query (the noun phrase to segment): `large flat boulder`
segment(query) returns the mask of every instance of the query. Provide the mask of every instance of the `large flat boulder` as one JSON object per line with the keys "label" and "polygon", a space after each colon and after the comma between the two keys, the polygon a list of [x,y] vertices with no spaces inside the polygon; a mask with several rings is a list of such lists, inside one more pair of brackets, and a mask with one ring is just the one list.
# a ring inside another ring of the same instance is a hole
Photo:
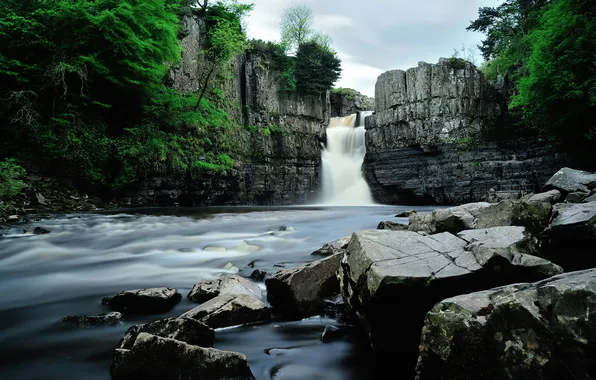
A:
{"label": "large flat boulder", "polygon": [[461,295],[441,301],[427,313],[422,332],[416,374],[418,380],[439,379],[525,379],[529,380],[550,379],[593,379],[595,375],[594,356],[594,340],[596,336],[596,269],[563,274],[532,284],[517,284],[475,293]]}
{"label": "large flat boulder", "polygon": [[212,347],[215,339],[215,333],[213,329],[201,322],[190,318],[168,318],[155,321],[145,324],[136,325],[129,328],[124,336],[119,343],[119,347],[125,349],[131,349],[137,337],[141,333],[147,333],[165,338],[175,339],[192,345],[196,345],[204,347]]}
{"label": "large flat boulder", "polygon": [[214,298],[187,312],[181,315],[181,318],[190,318],[195,319],[203,323],[212,328],[217,328],[244,325],[250,325],[266,323],[270,322],[270,309],[260,300],[251,295],[243,294],[236,295],[232,294],[225,294]]}
{"label": "large flat boulder", "polygon": [[552,221],[541,237],[544,256],[564,267],[567,271],[591,268],[596,267],[596,253],[594,247],[596,247],[596,202],[591,202],[580,204],[558,204],[554,206]]}
{"label": "large flat boulder", "polygon": [[306,317],[324,313],[325,299],[339,293],[339,282],[337,276],[343,253],[337,253],[333,255],[320,260],[314,261],[308,264],[285,270],[280,270],[266,279],[265,283],[267,287],[267,298],[275,311],[286,315],[298,317]]}
{"label": "large flat boulder", "polygon": [[238,353],[217,350],[212,348],[204,348],[173,339],[160,337],[143,332],[138,334],[133,346],[129,349],[119,348],[115,350],[110,372],[112,379],[117,380],[141,379],[170,380],[217,380],[221,379],[248,380],[254,379],[245,355]]}
{"label": "large flat boulder", "polygon": [[181,294],[174,288],[149,288],[143,289],[128,290],[117,293],[114,297],[106,297],[102,299],[102,304],[107,305],[116,311],[143,314],[150,314],[167,312],[175,306],[182,298]]}
{"label": "large flat boulder", "polygon": [[205,302],[220,295],[227,294],[246,294],[262,299],[261,290],[258,285],[243,277],[236,275],[227,275],[213,280],[202,280],[193,286],[193,287],[186,297],[191,301],[199,303]]}
{"label": "large flat boulder", "polygon": [[556,172],[545,184],[545,189],[556,189],[566,193],[579,192],[588,192],[596,186],[596,174],[588,172],[565,167]]}
{"label": "large flat boulder", "polygon": [[536,281],[562,272],[561,268],[543,259],[520,251],[520,247],[527,247],[522,227],[502,227],[496,230],[491,229],[462,232],[459,237],[446,232],[427,236],[412,231],[393,231],[375,230],[355,232],[351,240],[341,264],[341,291],[351,310],[360,321],[367,332],[373,350],[380,356],[400,361],[401,367],[407,374],[413,375],[420,334],[425,314],[436,303],[448,297],[517,282]]}

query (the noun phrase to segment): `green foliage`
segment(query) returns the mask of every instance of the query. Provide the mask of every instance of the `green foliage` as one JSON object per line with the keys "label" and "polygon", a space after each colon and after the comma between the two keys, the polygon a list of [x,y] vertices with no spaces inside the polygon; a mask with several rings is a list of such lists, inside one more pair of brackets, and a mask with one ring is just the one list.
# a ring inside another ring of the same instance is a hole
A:
{"label": "green foliage", "polygon": [[251,40],[249,50],[250,54],[257,55],[269,61],[271,69],[276,70],[280,72],[278,92],[296,92],[296,81],[294,73],[295,69],[295,58],[286,54],[287,49],[283,42],[279,44],[271,41]]}
{"label": "green foliage", "polygon": [[336,53],[325,47],[313,42],[307,42],[299,46],[296,56],[296,69],[295,74],[297,91],[302,94],[319,94],[331,88],[335,82],[339,79],[341,71],[341,62]]}
{"label": "green foliage", "polygon": [[26,186],[25,182],[21,179],[25,176],[26,172],[24,168],[17,164],[14,158],[11,158],[0,161],[0,213],[5,212],[6,208],[13,204],[9,199],[19,194]]}
{"label": "green foliage", "polygon": [[534,128],[546,129],[548,133],[567,143],[582,144],[586,138],[595,142],[596,127],[591,118],[596,109],[596,4],[589,0],[557,0],[550,3],[540,19],[539,26],[530,32],[527,39],[531,47],[531,53],[526,64],[528,74],[519,81],[518,94],[514,96],[510,107],[521,109],[525,123]]}

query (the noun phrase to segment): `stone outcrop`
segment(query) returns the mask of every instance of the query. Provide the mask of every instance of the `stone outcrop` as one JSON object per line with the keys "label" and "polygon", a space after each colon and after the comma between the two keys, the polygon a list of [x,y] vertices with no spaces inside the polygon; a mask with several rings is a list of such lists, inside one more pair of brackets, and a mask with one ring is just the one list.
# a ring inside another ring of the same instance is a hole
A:
{"label": "stone outcrop", "polygon": [[181,318],[190,318],[195,319],[203,323],[212,328],[217,328],[244,325],[250,325],[266,323],[270,321],[270,310],[262,301],[252,296],[245,294],[234,295],[232,294],[225,294],[214,298],[187,312],[181,315]]}
{"label": "stone outcrop", "polygon": [[337,253],[343,253],[349,242],[351,236],[345,236],[334,241],[329,243],[325,243],[322,247],[317,250],[312,252],[311,255],[327,257]]}
{"label": "stone outcrop", "polygon": [[406,374],[414,369],[421,329],[425,314],[435,303],[452,296],[517,282],[538,280],[563,272],[560,267],[544,259],[531,255],[532,247],[528,243],[523,227],[500,227],[483,230],[465,231],[456,236],[446,232],[428,236],[423,236],[416,232],[379,230],[361,231],[354,233],[341,264],[340,278],[342,295],[368,334],[371,346],[380,357],[390,357],[393,363],[400,360]]}
{"label": "stone outcrop", "polygon": [[182,297],[175,288],[149,288],[147,289],[141,289],[129,290],[120,292],[113,297],[106,297],[102,299],[102,304],[106,305],[117,311],[141,314],[149,314],[165,312],[171,309],[180,301]]}
{"label": "stone outcrop", "polygon": [[259,286],[249,280],[237,275],[228,275],[217,279],[211,280],[203,280],[194,285],[190,292],[188,293],[187,298],[192,301],[198,303],[205,302],[220,295],[229,294],[246,294],[260,299],[262,298]]}
{"label": "stone outcrop", "polygon": [[118,312],[112,312],[110,313],[103,313],[96,316],[81,316],[77,315],[67,316],[63,318],[59,321],[60,325],[71,328],[81,328],[96,327],[115,326],[121,323],[122,318],[122,314]]}
{"label": "stone outcrop", "polygon": [[356,114],[361,111],[374,111],[375,101],[374,99],[362,94],[355,90],[347,88],[339,88],[331,91],[330,96],[330,117],[336,117],[345,116],[353,114]]}
{"label": "stone outcrop", "polygon": [[283,269],[265,279],[267,290],[267,298],[276,312],[290,316],[307,317],[324,313],[325,299],[339,293],[339,283],[337,277],[337,272],[344,253],[340,252],[320,260],[314,261],[308,264],[290,269]]}
{"label": "stone outcrop", "polygon": [[173,339],[193,345],[197,345],[203,347],[212,347],[215,339],[215,333],[211,328],[199,321],[189,318],[169,318],[151,322],[151,323],[132,326],[127,331],[124,337],[120,340],[119,347],[123,349],[131,349],[140,333],[147,333],[161,337]]}
{"label": "stone outcrop", "polygon": [[594,379],[593,342],[596,331],[596,270],[566,273],[534,284],[517,284],[475,293],[458,296],[441,301],[427,313],[422,332],[416,375],[416,380],[437,379],[573,379]]}
{"label": "stone outcrop", "polygon": [[500,119],[505,103],[499,92],[488,83],[477,69],[457,60],[441,59],[438,64],[420,63],[418,67],[406,71],[394,70],[382,74],[377,80],[375,92],[375,114],[366,119],[366,154],[363,171],[377,201],[390,204],[410,204],[433,203],[456,204],[487,200],[491,191],[502,198],[518,198],[526,193],[537,192],[555,170],[566,164],[565,156],[557,154],[557,150],[529,142],[503,143],[480,143],[478,136],[498,132]]}

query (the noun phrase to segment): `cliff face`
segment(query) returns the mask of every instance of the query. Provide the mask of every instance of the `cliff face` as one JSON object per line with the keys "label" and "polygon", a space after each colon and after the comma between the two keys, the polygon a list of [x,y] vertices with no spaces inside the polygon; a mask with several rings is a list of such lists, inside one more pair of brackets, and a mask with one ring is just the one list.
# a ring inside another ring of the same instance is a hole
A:
{"label": "cliff face", "polygon": [[375,100],[352,89],[339,89],[337,90],[333,90],[330,94],[330,116],[333,117],[345,116],[356,113],[360,111],[374,111]]}
{"label": "cliff face", "polygon": [[[278,92],[280,74],[272,67],[268,58],[257,54],[246,53],[236,58],[231,68],[229,78],[222,84],[229,114],[239,127],[234,132],[231,156],[236,166],[224,175],[206,175],[199,178],[192,178],[186,173],[172,173],[165,170],[153,173],[130,194],[128,200],[131,204],[142,205],[152,204],[165,205],[173,204],[190,205],[238,205],[242,204],[275,205],[297,204],[313,201],[319,186],[320,170],[320,150],[319,135],[329,116],[329,93],[319,97],[304,97]],[[182,22],[184,28],[182,38],[183,55],[181,64],[170,71],[169,78],[172,86],[183,92],[198,91],[201,81],[201,62],[200,53],[204,43],[204,26],[201,20],[193,17],[185,17]]]}
{"label": "cliff face", "polygon": [[473,144],[483,132],[498,130],[504,101],[499,92],[473,67],[457,60],[441,59],[438,64],[420,63],[418,67],[406,71],[396,70],[386,72],[378,78],[375,90],[375,114],[366,119],[366,138],[367,152],[363,169],[377,201],[385,203],[461,203],[488,199],[495,196],[516,197],[522,193],[536,191],[565,161],[565,157],[556,154],[554,150],[528,143],[503,145],[492,144]]}

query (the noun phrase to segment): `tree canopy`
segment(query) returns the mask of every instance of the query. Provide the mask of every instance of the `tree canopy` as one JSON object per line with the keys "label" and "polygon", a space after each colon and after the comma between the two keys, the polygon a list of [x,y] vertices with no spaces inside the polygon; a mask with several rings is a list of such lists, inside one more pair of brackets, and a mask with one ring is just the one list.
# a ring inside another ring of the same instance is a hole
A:
{"label": "tree canopy", "polygon": [[312,11],[308,6],[300,5],[295,7],[284,9],[280,24],[281,40],[283,45],[290,51],[296,51],[301,44],[312,41],[320,45],[329,47],[332,43],[330,36],[314,28],[314,16]]}

